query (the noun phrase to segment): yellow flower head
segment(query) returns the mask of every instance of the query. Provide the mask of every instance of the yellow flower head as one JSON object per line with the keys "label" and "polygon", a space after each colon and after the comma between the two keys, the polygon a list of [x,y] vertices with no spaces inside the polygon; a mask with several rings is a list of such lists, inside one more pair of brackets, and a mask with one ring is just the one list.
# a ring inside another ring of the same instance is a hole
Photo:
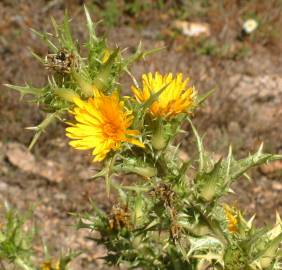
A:
{"label": "yellow flower head", "polygon": [[142,103],[148,100],[152,95],[156,93],[164,87],[167,86],[159,96],[155,102],[151,105],[150,110],[151,114],[155,117],[161,117],[168,118],[173,117],[180,113],[188,112],[195,107],[196,103],[195,100],[196,94],[196,90],[192,87],[187,87],[188,81],[189,83],[189,78],[183,81],[182,75],[180,72],[174,79],[172,74],[170,73],[164,76],[156,72],[154,76],[150,73],[142,75],[143,90],[137,88],[132,85],[132,90],[138,102]]}
{"label": "yellow flower head", "polygon": [[132,123],[133,119],[132,113],[125,109],[124,102],[120,101],[117,92],[109,96],[106,96],[96,90],[95,98],[89,98],[88,102],[75,97],[74,101],[77,106],[72,111],[76,119],[76,123],[70,123],[71,126],[66,129],[66,135],[71,138],[70,145],[77,149],[85,150],[89,149],[93,149],[92,154],[95,156],[94,161],[102,161],[110,151],[120,149],[122,143],[126,142],[134,144],[140,147],[145,147],[142,143],[133,136],[139,135],[139,131],[128,129]]}
{"label": "yellow flower head", "polygon": [[234,233],[238,231],[238,226],[237,228],[238,222],[237,217],[235,216],[233,212],[234,212],[230,206],[226,205],[224,205],[224,210],[225,214],[228,224],[228,230],[232,233]]}
{"label": "yellow flower head", "polygon": [[41,267],[41,270],[59,270],[61,269],[60,264],[60,262],[58,261],[56,262],[54,268],[51,262],[50,261],[46,261],[46,263],[45,261]]}

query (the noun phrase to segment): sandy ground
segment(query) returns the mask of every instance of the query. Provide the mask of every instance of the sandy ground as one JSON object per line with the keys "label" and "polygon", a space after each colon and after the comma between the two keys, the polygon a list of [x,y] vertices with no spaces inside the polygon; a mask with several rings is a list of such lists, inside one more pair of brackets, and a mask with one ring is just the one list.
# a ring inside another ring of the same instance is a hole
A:
{"label": "sandy ground", "polygon": [[[238,158],[258,148],[259,144],[264,141],[266,150],[277,153],[282,153],[282,66],[281,51],[259,44],[251,45],[252,50],[249,56],[238,60],[207,55],[200,55],[186,48],[185,43],[190,42],[181,35],[174,39],[161,37],[160,33],[166,33],[167,18],[155,18],[159,15],[149,13],[147,22],[142,26],[125,20],[116,27],[106,31],[110,42],[133,51],[141,39],[145,48],[150,48],[166,46],[165,50],[132,67],[132,72],[138,79],[143,72],[153,71],[170,72],[182,72],[186,75],[190,75],[197,89],[202,93],[213,88],[217,90],[204,107],[197,112],[195,122],[200,132],[205,133],[205,141],[208,149],[218,155],[226,154],[228,146],[232,144]],[[20,101],[19,95],[0,86],[0,201],[7,201],[19,210],[25,210],[33,206],[36,223],[41,229],[40,235],[56,255],[61,248],[83,249],[87,254],[81,256],[73,263],[73,269],[109,269],[97,258],[105,253],[103,249],[85,238],[90,234],[84,230],[77,231],[74,226],[75,218],[68,213],[79,213],[90,210],[90,200],[95,200],[99,206],[106,209],[112,202],[105,199],[104,181],[94,181],[88,180],[95,169],[90,161],[89,154],[70,149],[64,136],[64,125],[59,123],[50,127],[47,133],[42,136],[30,155],[25,149],[32,137],[32,132],[25,130],[25,127],[38,124],[44,115],[35,105]],[[25,1],[0,1],[0,69],[1,83],[22,84],[26,81],[38,85],[42,85],[46,73],[32,57],[29,51],[29,47],[41,55],[45,55],[47,51],[29,30],[30,26],[39,30],[50,30],[49,15],[58,19],[62,18],[65,6],[63,1],[53,2],[53,6],[42,0],[34,1]],[[243,179],[233,186],[237,195],[228,199],[245,210],[247,214],[257,213],[257,223],[262,224],[274,220],[276,210],[282,214],[282,165],[278,162],[271,166],[264,167],[252,171],[252,182]],[[83,10],[81,4],[75,1],[68,1],[67,6],[73,16],[72,24],[77,38],[85,37]],[[191,137],[189,133],[183,140],[183,153],[189,155],[194,151],[191,146]],[[122,80],[125,91],[130,88],[130,79],[125,76]],[[21,160],[29,160],[38,170],[31,169],[27,164],[22,165]],[[41,257],[40,240],[36,249]],[[101,26],[101,34],[105,31]]]}

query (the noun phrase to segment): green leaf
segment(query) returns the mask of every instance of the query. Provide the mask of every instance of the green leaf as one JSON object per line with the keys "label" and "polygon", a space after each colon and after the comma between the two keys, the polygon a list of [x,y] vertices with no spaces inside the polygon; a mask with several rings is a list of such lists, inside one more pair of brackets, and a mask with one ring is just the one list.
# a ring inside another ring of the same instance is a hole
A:
{"label": "green leaf", "polygon": [[46,129],[55,119],[59,117],[59,116],[62,112],[59,111],[57,112],[47,114],[45,118],[39,125],[34,127],[29,127],[25,129],[33,130],[37,131],[36,132],[29,146],[29,150],[31,150],[38,140],[41,135]]}
{"label": "green leaf", "polygon": [[[227,159],[222,159],[217,162],[210,171],[201,170],[202,166],[200,166],[196,179],[197,186],[197,190],[202,198],[207,201],[211,201],[216,197],[222,196],[226,192],[228,192],[230,187],[231,183],[240,177],[240,176],[245,175],[246,171],[253,167],[257,166],[272,160],[282,159],[282,156],[278,155],[266,154],[262,152],[262,144],[258,151],[254,154],[242,159],[237,161],[233,158],[232,153],[232,148],[230,147]],[[198,143],[199,152],[203,151],[201,141],[198,135],[196,135]]]}
{"label": "green leaf", "polygon": [[87,5],[84,5],[84,9],[86,17],[87,22],[87,26],[89,35],[89,43],[94,45],[98,40],[97,36],[96,35],[95,29],[95,25],[92,20],[89,12],[86,6]]}
{"label": "green leaf", "polygon": [[64,18],[63,25],[58,28],[59,32],[59,42],[61,42],[62,49],[63,48],[65,48],[69,50],[70,51],[77,51],[77,49],[73,40],[71,31],[69,22],[70,20],[67,12],[66,10]]}
{"label": "green leaf", "polygon": [[107,160],[106,161],[104,165],[104,168],[99,172],[92,177],[90,178],[93,179],[100,177],[104,177],[106,185],[106,190],[108,197],[110,194],[110,188],[112,185],[114,186],[111,181],[111,174],[113,173],[114,169],[114,164],[116,159],[118,155],[118,153],[116,153],[116,154]]}
{"label": "green leaf", "polygon": [[72,251],[67,254],[68,255],[61,256],[59,263],[59,269],[61,270],[65,270],[69,269],[67,267],[70,262],[75,258],[79,256],[79,255],[83,253],[82,252]]}
{"label": "green leaf", "polygon": [[[52,52],[57,53],[59,49],[65,48],[66,49],[71,52],[77,52],[77,49],[72,37],[72,35],[69,22],[70,21],[67,12],[65,12],[63,23],[61,25],[57,24],[56,20],[52,17],[51,18],[52,25],[55,33],[55,36],[60,46],[60,48],[58,49],[54,44]],[[40,37],[48,40],[46,40],[50,45],[53,44],[48,38],[46,38],[47,34],[42,34],[38,34],[42,36]]]}
{"label": "green leaf", "polygon": [[[204,236],[200,238],[195,238],[191,237],[189,238],[190,242],[190,249],[188,253],[188,256],[200,254],[205,251],[209,251],[210,250],[215,249],[219,250],[219,253],[221,253],[223,249],[223,244],[217,239],[213,237],[209,236]],[[217,256],[219,255],[218,253]]]}
{"label": "green leaf", "polygon": [[216,89],[213,89],[204,94],[197,97],[197,102],[196,100],[197,105],[199,105],[203,103],[206,99],[214,93]]}
{"label": "green leaf", "polygon": [[264,268],[262,269],[266,269],[271,266],[278,250],[279,246],[282,242],[282,233],[280,234],[268,243],[267,247],[261,252],[260,252],[258,256],[260,263],[260,265]]}
{"label": "green leaf", "polygon": [[141,41],[138,45],[138,46],[135,53],[124,60],[123,65],[123,69],[127,69],[129,65],[130,65],[135,62],[145,58],[146,57],[150,55],[158,52],[164,49],[165,49],[165,47],[150,49],[152,50],[143,51],[142,48],[142,44]]}
{"label": "green leaf", "polygon": [[202,198],[206,201],[212,201],[216,196],[218,192],[220,187],[219,184],[222,184],[224,180],[222,172],[222,160],[219,160],[214,166],[214,167],[210,172],[201,174],[198,175],[196,182],[199,186],[198,191],[201,197]]}
{"label": "green leaf", "polygon": [[108,80],[112,67],[115,62],[115,59],[118,57],[120,50],[121,49],[117,48],[111,54],[108,59],[103,65],[101,68],[101,69],[97,75],[94,79],[92,83],[92,85],[96,87],[98,90],[102,90],[105,88],[107,80]]}
{"label": "green leaf", "polygon": [[30,51],[31,53],[34,58],[43,65],[47,64],[46,63],[45,59],[41,57],[33,51],[31,49]]}
{"label": "green leaf", "polygon": [[26,95],[30,94],[35,96],[39,96],[43,93],[43,89],[41,88],[36,88],[31,86],[30,87],[27,83],[26,86],[17,86],[9,84],[4,84],[4,86],[8,87],[21,93],[23,96]]}
{"label": "green leaf", "polygon": [[241,176],[248,170],[253,167],[261,165],[269,161],[280,160],[282,160],[282,155],[274,155],[261,152],[263,148],[263,144],[262,143],[260,147],[258,150],[255,154],[251,155],[250,155],[246,158],[237,161],[233,161],[230,166],[230,180],[234,180]]}
{"label": "green leaf", "polygon": [[199,173],[203,172],[204,168],[204,151],[203,142],[197,131],[190,118],[189,117],[187,118],[190,124],[195,137],[196,137],[197,146],[199,155]]}
{"label": "green leaf", "polygon": [[[35,30],[36,29],[31,29],[32,32],[36,35],[48,46],[52,53],[57,53],[58,49],[54,43],[49,39],[47,34],[45,33],[41,33]],[[52,21],[52,18],[51,19]]]}

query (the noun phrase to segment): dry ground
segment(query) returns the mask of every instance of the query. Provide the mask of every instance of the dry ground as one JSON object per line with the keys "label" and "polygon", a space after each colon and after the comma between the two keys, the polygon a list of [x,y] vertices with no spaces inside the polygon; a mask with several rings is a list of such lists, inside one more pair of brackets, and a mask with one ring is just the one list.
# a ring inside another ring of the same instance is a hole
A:
{"label": "dry ground", "polygon": [[[200,131],[205,134],[205,141],[209,150],[218,155],[225,154],[230,142],[239,157],[255,150],[263,140],[268,151],[282,153],[282,67],[281,48],[276,43],[246,41],[249,51],[248,56],[236,57],[223,56],[217,52],[213,54],[200,54],[189,45],[191,41],[180,34],[175,34],[169,26],[174,15],[161,13],[151,10],[144,10],[142,14],[143,22],[140,18],[124,17],[116,27],[106,30],[110,43],[117,43],[120,47],[134,50],[141,39],[145,48],[166,46],[165,50],[134,66],[131,71],[138,77],[144,72],[159,70],[163,72],[181,72],[192,77],[194,85],[203,93],[212,88],[218,89],[204,107],[197,112],[195,122]],[[84,238],[89,234],[84,231],[77,232],[73,226],[75,219],[68,213],[89,210],[89,199],[95,199],[100,207],[106,208],[112,202],[106,202],[103,182],[95,182],[87,180],[94,170],[88,154],[74,151],[68,147],[62,124],[53,125],[40,139],[31,156],[26,153],[22,145],[28,145],[33,134],[23,128],[37,124],[43,119],[43,115],[34,104],[20,101],[19,95],[0,86],[0,201],[7,201],[18,209],[24,210],[33,205],[36,222],[41,229],[40,235],[53,251],[68,247],[86,250],[88,255],[80,257],[73,265],[73,269],[107,269],[100,261],[94,260],[105,252]],[[46,73],[32,57],[29,51],[29,46],[42,56],[47,53],[46,49],[29,30],[30,27],[40,30],[50,30],[49,16],[61,19],[66,5],[73,18],[72,24],[77,38],[85,37],[83,9],[79,1],[61,1],[1,0],[0,5],[0,69],[1,83],[22,84],[26,81],[38,86],[43,84]],[[264,167],[252,172],[253,182],[242,180],[233,187],[237,195],[229,199],[244,209],[249,214],[256,212],[258,224],[274,220],[276,210],[282,214],[282,165],[276,162],[275,166]],[[193,152],[190,135],[183,138],[183,151],[189,154]],[[21,164],[22,160],[31,160],[35,166],[45,166],[45,171],[31,169]],[[124,89],[129,89],[130,81],[128,77],[123,78]],[[240,42],[231,38],[230,45]],[[105,30],[101,25],[100,32],[104,34]],[[38,242],[38,253],[41,254],[40,247]]]}

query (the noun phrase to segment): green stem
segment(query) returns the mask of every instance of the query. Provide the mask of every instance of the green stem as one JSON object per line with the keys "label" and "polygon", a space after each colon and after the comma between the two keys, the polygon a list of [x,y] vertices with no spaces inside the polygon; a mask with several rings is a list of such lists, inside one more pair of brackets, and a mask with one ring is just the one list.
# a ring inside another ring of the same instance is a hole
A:
{"label": "green stem", "polygon": [[115,154],[108,162],[106,165],[106,172],[105,176],[106,188],[106,192],[109,199],[110,194],[111,180],[111,172],[113,171],[113,167],[117,157],[117,154]]}

